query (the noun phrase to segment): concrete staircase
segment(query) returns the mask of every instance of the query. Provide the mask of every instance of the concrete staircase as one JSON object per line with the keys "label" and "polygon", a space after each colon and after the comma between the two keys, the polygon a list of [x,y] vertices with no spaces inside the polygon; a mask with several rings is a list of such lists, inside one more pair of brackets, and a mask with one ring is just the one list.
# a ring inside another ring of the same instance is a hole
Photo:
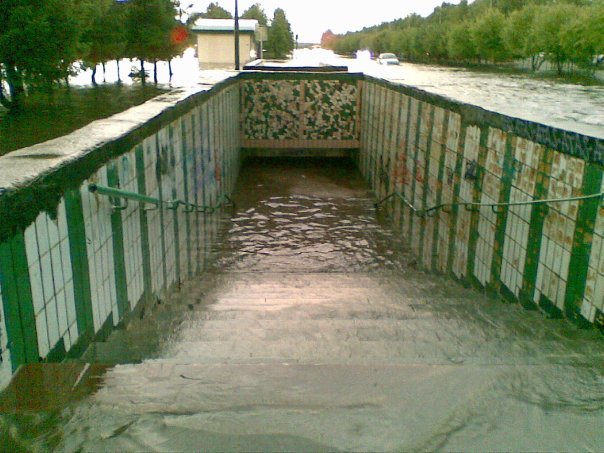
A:
{"label": "concrete staircase", "polygon": [[[106,341],[93,344],[82,360],[92,363],[114,364],[137,363],[150,359],[199,364],[255,364],[260,363],[317,364],[404,364],[413,363],[436,364],[532,364],[564,361],[580,347],[585,335],[574,335],[574,328],[565,322],[544,319],[541,313],[527,312],[517,306],[508,306],[440,278],[413,270],[383,274],[326,274],[240,273],[206,274],[204,281],[188,283],[168,301],[158,305],[142,319],[133,320],[126,329],[115,331]],[[548,332],[553,323],[558,327],[555,337],[548,336]],[[603,354],[595,348],[592,353]]]}
{"label": "concrete staircase", "polygon": [[[422,272],[386,225],[377,220],[362,182],[336,167],[300,168],[291,165],[277,170],[266,164],[246,171],[240,183],[237,214],[229,221],[208,270],[199,279],[186,283],[178,292],[102,342],[94,343],[83,358],[85,362],[110,365],[97,392],[74,407],[62,427],[62,450],[147,451],[300,451],[553,450],[604,450],[603,370],[604,352],[598,332],[580,330],[571,324],[492,299],[443,277]],[[292,221],[292,212],[307,218]]]}

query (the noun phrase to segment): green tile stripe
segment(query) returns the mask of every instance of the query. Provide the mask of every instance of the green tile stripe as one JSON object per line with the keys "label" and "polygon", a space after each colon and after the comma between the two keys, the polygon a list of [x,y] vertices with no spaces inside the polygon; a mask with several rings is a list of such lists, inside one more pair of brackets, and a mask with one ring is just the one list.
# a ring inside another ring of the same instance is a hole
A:
{"label": "green tile stripe", "polygon": [[[496,216],[496,228],[492,261],[491,266],[491,289],[497,292],[501,292],[501,288],[505,286],[501,283],[501,270],[502,266],[505,237],[505,233],[507,229],[507,224],[509,213],[509,207]],[[512,190],[515,167],[513,140],[510,134],[506,134],[506,143],[499,198],[498,203],[509,203]]]}
{"label": "green tile stripe", "polygon": [[[402,188],[402,194],[409,200],[413,200],[414,194],[413,188],[414,180],[414,176],[413,172],[415,167],[415,154],[416,150],[415,143],[413,143],[413,149],[411,149],[411,139],[413,134],[412,130],[413,114],[415,110],[417,116],[415,119],[416,123],[419,116],[419,102],[415,103],[418,108],[414,110],[414,100],[413,98],[409,97],[408,100],[408,113],[406,129],[405,154],[405,174],[407,179]],[[406,205],[402,205],[401,214],[401,231],[408,234],[404,239],[405,242],[409,247],[411,243],[410,240],[411,225],[413,213],[410,210]],[[412,168],[409,170],[409,164],[412,163]],[[411,192],[410,196],[407,193],[409,188]],[[415,133],[415,138],[418,136]]]}
{"label": "green tile stripe", "polygon": [[[125,260],[124,236],[123,229],[122,214],[120,210],[115,210],[111,215],[113,254],[115,282],[116,284],[116,292],[118,311],[118,316],[121,321],[130,310],[130,305],[128,300],[126,267]],[[115,161],[108,164],[107,169],[107,180],[110,187],[120,188],[120,184],[117,165]]]}
{"label": "green tile stripe", "polygon": [[376,144],[375,159],[375,178],[373,190],[379,199],[382,195],[382,180],[384,164],[384,154],[386,123],[386,119],[388,115],[388,90],[382,90],[380,98],[381,98],[380,116],[378,122],[379,126]]}
{"label": "green tile stripe", "polygon": [[376,93],[376,110],[374,114],[374,121],[372,147],[370,155],[371,169],[371,187],[374,192],[377,192],[377,187],[379,179],[378,164],[379,143],[380,143],[382,129],[382,117],[384,106],[384,96],[385,90],[380,87]]}
{"label": "green tile stripe", "polygon": [[[519,300],[521,304],[528,308],[535,307],[534,297],[540,253],[542,244],[544,223],[548,210],[547,204],[533,206],[531,214],[524,271],[523,276],[522,287],[519,296]],[[543,199],[547,197],[548,189],[553,153],[549,148],[543,148],[543,157],[539,165],[534,195],[534,199]]]}
{"label": "green tile stripe", "polygon": [[[395,173],[397,158],[398,144],[400,140],[401,130],[400,125],[400,121],[402,101],[402,97],[399,93],[393,92],[393,104],[392,121],[390,141],[389,160],[388,158],[389,167],[387,170],[388,177],[387,194],[397,191],[396,184]],[[397,200],[396,196],[389,201],[388,208],[392,219],[394,219]]]}
{"label": "green tile stripe", "polygon": [[[438,164],[438,174],[437,178],[440,184],[437,184],[436,190],[435,203],[438,205],[442,203],[442,196],[444,184],[444,180],[446,177],[445,171],[446,149],[447,135],[450,111],[444,110],[443,123],[439,145],[441,148],[440,158]],[[432,242],[433,245],[432,250],[432,261],[430,265],[430,270],[435,271],[438,269],[437,260],[440,222],[438,216],[434,216],[432,220],[434,224],[434,228]]]}
{"label": "green tile stripe", "polygon": [[[470,235],[468,245],[466,274],[468,280],[479,287],[483,286],[474,275],[476,256],[475,256],[478,239],[478,228],[481,214],[479,211],[471,212],[470,228]],[[488,142],[489,128],[485,127],[480,129],[480,140],[477,167],[477,173],[472,192],[472,201],[476,203],[480,203],[480,196],[482,192],[483,179],[484,177]]]}
{"label": "green tile stripe", "polygon": [[[191,125],[194,137],[199,132],[199,143],[197,144],[194,138],[193,142],[192,159],[193,170],[194,198],[193,202],[198,205],[202,205],[203,203],[201,188],[199,185],[200,177],[197,175],[202,173],[202,161],[203,157],[202,150],[202,146],[203,138],[201,130],[201,108],[199,108],[192,117]],[[195,239],[194,244],[196,248],[195,261],[193,264],[193,271],[196,275],[201,272],[201,262],[199,253],[202,244],[201,233],[203,221],[199,212],[194,211],[194,221]]]}
{"label": "green tile stripe", "polygon": [[[172,233],[174,237],[174,267],[176,284],[180,286],[181,278],[180,242],[179,219],[179,210],[177,209],[167,211],[166,215],[172,215]],[[171,200],[175,200],[179,198],[177,190],[177,169],[174,163],[176,159],[176,155],[174,147],[174,128],[171,124],[168,128],[168,137],[169,137],[167,149],[168,156],[167,161],[169,162],[168,167],[170,171]]]}
{"label": "green tile stripe", "polygon": [[[407,96],[407,109],[406,107],[407,117],[405,118],[404,145],[404,149],[400,149],[402,153],[404,153],[405,158],[403,171],[403,175],[398,175],[403,179],[397,189],[401,195],[404,195],[406,183],[405,185],[406,180],[409,176],[407,173],[407,164],[409,157],[409,151],[408,147],[410,130],[410,125],[412,114],[412,98]],[[403,225],[405,208],[401,199],[397,199],[399,210],[399,217],[398,221],[399,229],[403,232]]]}
{"label": "green tile stripe", "polygon": [[0,245],[0,282],[2,293],[8,347],[11,353],[11,363],[13,372],[22,364],[38,362],[40,358],[38,349],[36,324],[26,251],[23,232],[19,232]]}
{"label": "green tile stripe", "polygon": [[389,179],[390,172],[388,166],[389,166],[391,149],[392,135],[392,121],[394,114],[393,110],[394,100],[393,98],[395,93],[391,90],[387,90],[385,104],[383,125],[382,144],[380,147],[380,176],[378,186],[378,191],[380,198],[389,194],[390,177]]}
{"label": "green tile stripe", "polygon": [[368,84],[364,82],[361,82],[361,90],[359,111],[360,116],[358,136],[360,147],[359,153],[355,155],[357,167],[360,169],[362,174],[364,175],[365,171],[363,163],[367,144],[366,136],[367,126],[366,128],[368,114],[367,109],[368,102],[367,99],[367,94]]}
{"label": "green tile stripe", "polygon": [[[190,200],[189,191],[190,193],[189,175],[189,171],[188,167],[189,159],[194,160],[194,154],[193,150],[194,144],[194,140],[192,137],[192,142],[193,144],[190,150],[187,145],[186,124],[185,118],[181,122],[181,133],[182,155],[183,178],[184,190],[184,201],[187,203],[195,203],[195,200]],[[193,223],[193,219],[191,219],[191,213],[187,212],[185,214],[185,228],[188,246],[186,247],[187,269],[187,276],[190,277],[193,275],[192,268],[192,254],[190,245],[194,243],[192,236],[192,231],[191,224]],[[191,133],[194,134],[194,129],[191,129]],[[194,124],[194,116],[192,116],[193,122]]]}
{"label": "green tile stripe", "polygon": [[371,158],[374,133],[373,126],[375,122],[375,113],[377,101],[376,96],[376,89],[375,85],[371,85],[370,90],[368,90],[368,103],[366,125],[366,146],[364,154],[364,161],[363,166],[366,179],[371,187],[372,176],[371,173]]}
{"label": "green tile stripe", "polygon": [[[151,299],[152,291],[151,275],[150,250],[148,226],[147,216],[144,204],[139,203],[139,214],[141,241],[140,240],[142,261],[143,279],[143,283],[144,293],[143,298],[146,302]],[[146,195],[146,182],[144,156],[144,150],[143,145],[138,145],[135,151],[136,167],[137,183],[138,193]]]}
{"label": "green tile stripe", "polygon": [[92,296],[90,282],[90,272],[87,251],[87,243],[81,195],[80,190],[70,190],[65,193],[65,201],[66,215],[70,253],[70,260],[72,267],[76,315],[79,338],[78,343],[86,343],[94,337],[94,323],[92,303]]}
{"label": "green tile stripe", "polygon": [[378,159],[376,154],[378,153],[380,136],[383,105],[383,96],[384,90],[381,86],[376,89],[375,110],[373,116],[374,123],[372,129],[372,135],[370,145],[370,152],[369,156],[370,162],[370,186],[373,191],[377,193],[378,175]]}
{"label": "green tile stripe", "polygon": [[[158,191],[158,198],[163,202],[165,199],[163,192],[162,171],[162,167],[167,164],[167,156],[164,155],[164,150],[167,154],[167,149],[163,150],[160,143],[159,134],[155,134],[155,141],[156,145],[155,149],[156,153],[156,160],[155,173]],[[165,216],[164,209],[160,206],[158,209],[159,213],[160,232],[160,236],[161,258],[166,256],[165,226]],[[165,290],[167,289],[167,269],[166,260],[162,258],[162,283],[161,287]]]}
{"label": "green tile stripe", "polygon": [[[417,169],[417,161],[419,153],[419,139],[421,132],[422,112],[424,103],[417,100],[417,111],[416,126],[414,144],[414,149],[410,151],[413,153],[413,167],[411,177],[412,177],[411,188],[411,193],[409,200],[413,203],[415,199],[417,182],[417,178],[415,173]],[[411,246],[413,242],[412,238],[414,231],[414,226],[417,219],[412,211],[409,209],[409,228],[408,232],[407,243]],[[421,250],[421,244],[418,250]],[[419,258],[419,256],[415,258]]]}
{"label": "green tile stripe", "polygon": [[366,100],[367,104],[366,111],[364,135],[364,142],[365,144],[362,150],[362,157],[361,166],[364,177],[368,181],[370,180],[369,173],[369,161],[371,138],[372,134],[371,127],[373,120],[373,116],[374,105],[373,107],[374,98],[373,94],[374,90],[374,85],[367,85],[367,96]]}
{"label": "green tile stripe", "polygon": [[[579,203],[579,207],[574,235],[572,253],[569,266],[568,279],[565,297],[565,315],[571,319],[583,322],[587,321],[580,314],[585,292],[592,245],[593,234],[602,199],[597,198],[586,200]],[[586,163],[584,172],[582,194],[600,193],[603,176],[602,168],[594,164]]]}
{"label": "green tile stripe", "polygon": [[[427,201],[428,191],[431,190],[429,182],[429,178],[431,149],[431,145],[434,128],[434,120],[435,110],[434,106],[430,106],[428,132],[426,143],[426,148],[424,151],[424,165],[423,186],[422,200],[420,208],[427,207]],[[427,219],[424,217],[418,217],[418,222],[420,226],[419,250],[420,254],[418,258],[419,261],[423,261],[424,250],[426,246],[425,236]],[[425,268],[432,269],[433,265],[434,253],[432,253],[432,259],[430,263],[422,263]],[[417,145],[419,154],[419,141]]]}
{"label": "green tile stripe", "polygon": [[[468,126],[462,119],[460,123],[458,149],[454,150],[457,156],[456,165],[454,172],[454,183],[452,201],[454,203],[459,200],[461,191],[462,172],[464,167],[464,157],[465,143]],[[447,272],[452,278],[457,279],[455,272],[453,270],[453,266],[456,255],[457,246],[456,235],[457,223],[459,219],[459,211],[464,208],[454,204],[451,208],[450,218],[449,247],[447,268]]]}

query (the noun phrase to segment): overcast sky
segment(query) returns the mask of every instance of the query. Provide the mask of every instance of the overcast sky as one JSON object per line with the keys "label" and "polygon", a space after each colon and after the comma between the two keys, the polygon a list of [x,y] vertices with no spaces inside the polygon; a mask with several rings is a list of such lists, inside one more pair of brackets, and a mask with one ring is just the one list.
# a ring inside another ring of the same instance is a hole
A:
{"label": "overcast sky", "polygon": [[[239,0],[239,8],[240,14],[253,4],[260,3],[270,20],[275,8],[279,7],[285,10],[286,15],[292,26],[294,34],[299,34],[299,42],[319,42],[323,32],[330,29],[335,33],[360,30],[364,27],[379,24],[383,22],[405,17],[412,13],[417,13],[423,16],[429,15],[435,7],[443,3],[443,0],[373,0],[367,1],[351,0]],[[185,7],[191,3],[195,5],[194,10],[205,11],[210,1],[200,0],[180,0]],[[219,5],[233,13],[235,0],[218,0]],[[458,4],[460,0],[448,0],[447,3]]]}

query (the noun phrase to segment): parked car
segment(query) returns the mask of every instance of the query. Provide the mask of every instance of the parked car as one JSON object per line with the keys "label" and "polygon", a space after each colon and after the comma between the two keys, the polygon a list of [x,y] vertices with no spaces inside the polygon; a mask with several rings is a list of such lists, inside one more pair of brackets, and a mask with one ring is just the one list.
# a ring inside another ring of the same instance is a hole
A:
{"label": "parked car", "polygon": [[386,65],[399,65],[399,60],[395,54],[391,53],[383,53],[379,55],[377,60],[379,64]]}

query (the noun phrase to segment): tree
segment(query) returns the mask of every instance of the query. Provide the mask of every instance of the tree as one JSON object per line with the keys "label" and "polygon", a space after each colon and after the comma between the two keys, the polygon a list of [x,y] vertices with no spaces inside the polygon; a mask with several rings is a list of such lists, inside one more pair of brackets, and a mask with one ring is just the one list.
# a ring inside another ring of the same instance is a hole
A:
{"label": "tree", "polygon": [[278,7],[274,12],[273,20],[268,31],[268,38],[266,46],[267,51],[272,58],[281,59],[286,58],[286,55],[292,51],[294,47],[294,39],[290,24],[287,20],[284,10]]}
{"label": "tree", "polygon": [[572,62],[579,67],[595,70],[599,61],[599,56],[604,53],[604,6],[595,6],[591,8],[581,8],[579,15],[572,18],[568,25],[561,33],[562,46]]}
{"label": "tree", "polygon": [[[585,30],[586,36],[585,38],[589,44],[594,50],[594,56],[598,56],[598,58],[604,55],[604,27],[601,25],[604,24],[604,1],[601,0],[598,4],[593,6],[588,18],[587,18]],[[595,64],[602,64],[601,59],[595,62]]]}
{"label": "tree", "polygon": [[128,10],[127,23],[127,53],[129,57],[139,59],[141,63],[141,75],[144,83],[145,78],[144,61],[152,61],[154,65],[154,76],[157,83],[157,68],[156,64],[158,60],[166,59],[169,54],[171,33],[176,22],[175,18],[176,14],[174,6],[170,0],[131,0]]}
{"label": "tree", "polygon": [[[15,110],[21,107],[26,94],[26,87],[33,89],[40,86],[49,87],[68,76],[72,68],[72,64],[77,58],[77,47],[79,30],[73,2],[69,0],[4,0],[0,12],[0,103],[10,109]],[[4,90],[4,82],[8,88],[8,94]]]}
{"label": "tree", "polygon": [[559,75],[563,73],[563,64],[571,58],[567,48],[562,44],[562,36],[568,28],[573,18],[578,16],[580,11],[579,7],[568,4],[556,4],[538,8],[530,38],[535,44],[537,49],[544,54],[545,58],[555,64]]}
{"label": "tree", "polygon": [[420,59],[430,59],[440,61],[447,58],[447,47],[446,32],[436,23],[425,24],[425,25],[418,29],[418,33],[415,39],[415,45],[417,54]]}
{"label": "tree", "polygon": [[472,28],[472,38],[478,57],[492,62],[503,61],[507,56],[503,40],[503,32],[505,21],[504,15],[499,11],[495,9],[489,9],[484,15],[475,22]]}
{"label": "tree", "polygon": [[476,49],[473,42],[470,24],[466,22],[462,22],[453,26],[448,35],[447,44],[447,49],[449,57],[455,60],[467,62],[476,58]]}
{"label": "tree", "polygon": [[253,19],[257,20],[259,25],[267,27],[268,22],[268,18],[265,12],[259,3],[256,3],[243,12],[241,16],[242,19]]}
{"label": "tree", "polygon": [[[93,67],[92,78],[93,85],[96,83],[95,77],[97,65],[102,64],[104,69],[105,63],[112,60],[118,60],[122,56],[126,46],[125,42],[126,34],[123,25],[124,21],[123,6],[111,0],[95,0],[93,4],[88,3],[88,11],[84,14],[85,20],[80,44],[84,49],[82,59],[89,65]],[[118,79],[119,77],[119,63],[118,65]]]}
{"label": "tree", "polygon": [[335,34],[330,29],[326,31],[322,34],[322,35],[320,43],[322,48],[327,49],[333,49],[337,38]]}
{"label": "tree", "polygon": [[202,17],[210,19],[232,19],[233,17],[231,13],[222,7],[217,3],[212,2],[208,6],[205,13],[202,14]]}

